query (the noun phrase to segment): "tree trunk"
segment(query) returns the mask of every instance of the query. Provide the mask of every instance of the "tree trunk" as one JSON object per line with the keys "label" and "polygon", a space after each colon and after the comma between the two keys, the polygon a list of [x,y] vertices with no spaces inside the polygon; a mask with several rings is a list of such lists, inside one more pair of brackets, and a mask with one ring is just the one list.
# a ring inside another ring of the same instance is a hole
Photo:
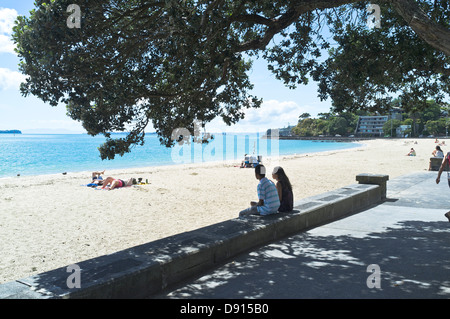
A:
{"label": "tree trunk", "polygon": [[392,0],[393,5],[396,10],[405,20],[418,36],[433,47],[448,56],[450,56],[450,30],[433,22],[421,8],[417,4],[414,0]]}
{"label": "tree trunk", "polygon": [[[298,19],[299,16],[311,10],[318,9],[335,8],[349,3],[360,2],[357,0],[306,0],[299,1],[287,12],[277,19],[268,19],[254,14],[242,15],[233,18],[234,21],[245,21],[257,23],[265,25],[269,27],[263,37],[242,44],[238,50],[239,52],[250,50],[264,49],[266,46],[275,35]],[[392,3],[396,11],[400,14],[419,37],[436,49],[444,53],[445,55],[450,56],[450,30],[433,22],[414,0],[377,0],[381,3]]]}

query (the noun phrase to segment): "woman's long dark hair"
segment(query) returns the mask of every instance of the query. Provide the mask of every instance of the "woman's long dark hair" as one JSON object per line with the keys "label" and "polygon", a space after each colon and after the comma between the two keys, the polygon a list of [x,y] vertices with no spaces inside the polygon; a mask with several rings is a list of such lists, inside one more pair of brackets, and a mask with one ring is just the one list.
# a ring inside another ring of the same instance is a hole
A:
{"label": "woman's long dark hair", "polygon": [[289,179],[285,173],[283,168],[278,166],[278,168],[276,172],[273,173],[276,174],[281,182],[282,182],[283,187],[287,187],[289,189],[287,190],[292,190],[292,186],[289,180]]}

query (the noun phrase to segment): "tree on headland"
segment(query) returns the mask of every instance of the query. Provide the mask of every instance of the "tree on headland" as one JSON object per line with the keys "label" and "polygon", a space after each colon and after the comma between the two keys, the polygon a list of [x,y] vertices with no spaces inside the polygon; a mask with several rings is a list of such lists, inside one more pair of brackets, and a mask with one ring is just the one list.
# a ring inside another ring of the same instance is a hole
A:
{"label": "tree on headland", "polygon": [[[435,100],[426,100],[427,108],[421,112],[417,112],[416,107],[410,106],[408,111],[403,112],[401,119],[396,118],[388,119],[383,126],[383,130],[384,136],[396,137],[396,129],[401,125],[406,125],[411,127],[403,132],[403,134],[414,137],[433,135],[443,135],[448,133],[449,117],[449,108],[447,103],[438,104]],[[333,136],[337,134],[345,136],[354,134],[358,121],[359,116],[375,116],[380,114],[359,110],[354,112],[349,112],[335,113],[331,112],[327,113],[319,113],[317,118],[304,118],[300,114],[298,123],[292,130],[292,134],[303,137],[320,136]],[[402,104],[401,99],[397,98],[390,103],[391,109],[397,107]]]}
{"label": "tree on headland", "polygon": [[299,117],[299,119],[304,119],[309,118],[312,116],[308,113],[302,113]]}
{"label": "tree on headland", "polygon": [[[183,138],[182,134],[172,135],[174,128],[185,128],[193,133],[197,120],[203,125],[220,116],[228,126],[243,118],[245,109],[260,107],[262,100],[250,93],[253,87],[248,75],[252,64],[250,58],[260,56],[267,60],[269,70],[290,89],[309,82],[310,77],[319,83],[319,98],[332,100],[333,112],[353,111],[359,109],[374,111],[387,109],[390,101],[388,94],[399,91],[407,106],[413,100],[420,109],[427,105],[419,102],[431,96],[439,102],[449,92],[450,20],[450,2],[446,0],[379,0],[382,28],[367,28],[367,1],[341,0],[265,0],[257,1],[235,0],[168,0],[160,1],[82,0],[76,1],[82,11],[80,28],[67,28],[69,0],[35,0],[36,7],[28,18],[18,17],[13,36],[20,59],[20,70],[29,77],[21,86],[22,95],[32,94],[53,106],[64,103],[71,118],[80,122],[90,135],[105,134],[107,141],[99,148],[101,157],[110,159],[130,151],[130,146],[144,143],[145,129],[151,122],[164,145],[169,146]],[[112,138],[110,132],[128,131],[126,138]],[[323,35],[326,28],[333,37]],[[320,58],[328,51],[329,58]]]}
{"label": "tree on headland", "polygon": [[342,113],[320,113],[318,118],[301,118],[296,126],[292,130],[293,135],[308,137],[313,136],[320,136],[322,135],[333,136],[337,134],[344,136],[354,133],[358,119],[358,115],[347,112]]}

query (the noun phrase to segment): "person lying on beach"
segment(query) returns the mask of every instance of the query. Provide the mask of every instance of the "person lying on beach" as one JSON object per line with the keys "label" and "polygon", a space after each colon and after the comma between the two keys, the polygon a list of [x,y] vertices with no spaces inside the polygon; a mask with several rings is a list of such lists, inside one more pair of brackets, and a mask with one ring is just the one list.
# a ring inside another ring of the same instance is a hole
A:
{"label": "person lying on beach", "polygon": [[104,174],[105,171],[101,172],[92,172],[92,180],[90,184],[88,184],[88,186],[103,185],[103,179],[101,175]]}
{"label": "person lying on beach", "polygon": [[109,184],[109,188],[107,189],[112,190],[118,188],[129,186],[137,184],[137,182],[135,178],[130,178],[126,183],[125,181],[120,179],[116,179],[112,177],[107,177],[103,182],[103,186],[100,188],[105,189]]}
{"label": "person lying on beach", "polygon": [[100,179],[104,179],[100,176],[103,175],[104,175],[105,171],[105,170],[101,172],[92,172],[92,180]]}
{"label": "person lying on beach", "polygon": [[250,207],[244,210],[239,213],[239,217],[244,217],[250,215],[267,215],[277,213],[280,203],[277,190],[273,182],[266,178],[265,175],[266,171],[264,166],[260,164],[255,167],[255,177],[260,181],[257,186],[258,202],[250,201]]}
{"label": "person lying on beach", "polygon": [[293,210],[293,196],[292,187],[288,177],[287,177],[283,168],[278,166],[273,169],[272,175],[273,179],[277,180],[276,186],[280,202],[280,206],[278,209],[279,212],[288,212]]}

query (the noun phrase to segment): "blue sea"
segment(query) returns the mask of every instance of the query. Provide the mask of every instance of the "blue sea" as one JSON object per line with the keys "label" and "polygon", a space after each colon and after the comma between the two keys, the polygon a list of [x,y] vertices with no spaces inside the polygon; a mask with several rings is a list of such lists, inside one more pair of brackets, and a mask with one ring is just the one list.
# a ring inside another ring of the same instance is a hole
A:
{"label": "blue sea", "polygon": [[[214,135],[214,140],[208,144],[198,144],[194,143],[175,146],[169,149],[161,145],[156,134],[146,134],[145,145],[134,147],[131,153],[127,153],[122,157],[118,156],[113,160],[101,160],[97,148],[106,141],[104,136],[93,137],[86,134],[51,134],[47,135],[39,134],[0,134],[0,178],[4,177],[51,174],[69,172],[92,171],[180,164],[230,160],[235,160],[239,165],[245,154],[265,156],[291,155],[343,149],[357,147],[356,143],[324,141],[289,140],[269,140],[262,137],[262,133],[220,133]],[[118,138],[122,136],[118,134],[112,137]]]}

